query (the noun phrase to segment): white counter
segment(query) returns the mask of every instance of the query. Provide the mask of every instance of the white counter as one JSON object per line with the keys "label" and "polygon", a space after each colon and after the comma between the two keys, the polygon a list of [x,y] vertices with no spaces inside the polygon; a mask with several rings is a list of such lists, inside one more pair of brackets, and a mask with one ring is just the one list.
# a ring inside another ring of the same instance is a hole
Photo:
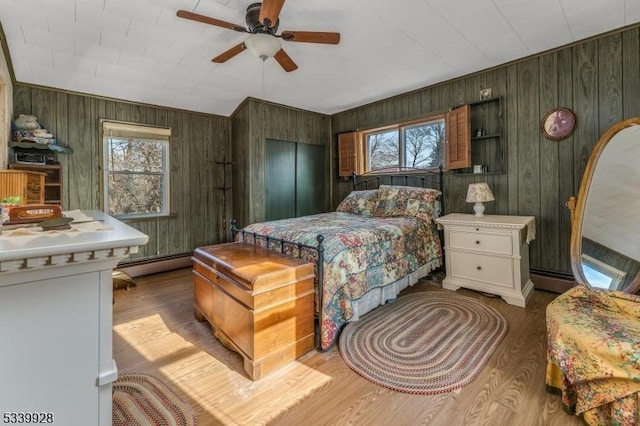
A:
{"label": "white counter", "polygon": [[[11,272],[23,272],[41,267],[48,269],[52,267],[79,261],[109,259],[115,261],[114,266],[124,257],[131,253],[136,253],[139,246],[147,243],[148,236],[99,211],[86,211],[85,214],[97,220],[102,226],[87,226],[88,224],[73,225],[75,229],[64,231],[32,232],[23,236],[14,236],[15,231],[6,231],[0,234],[0,275],[0,287],[12,280],[2,273]],[[111,228],[108,230],[99,230],[102,228]]]}
{"label": "white counter", "polygon": [[77,226],[74,230],[42,233],[34,232],[19,236],[5,231],[0,236],[0,413],[22,412],[50,414],[54,419],[53,424],[76,425],[111,425],[112,383],[118,376],[112,352],[112,270],[118,262],[149,240],[146,235],[101,212],[89,211],[84,213],[100,221],[91,226]]}

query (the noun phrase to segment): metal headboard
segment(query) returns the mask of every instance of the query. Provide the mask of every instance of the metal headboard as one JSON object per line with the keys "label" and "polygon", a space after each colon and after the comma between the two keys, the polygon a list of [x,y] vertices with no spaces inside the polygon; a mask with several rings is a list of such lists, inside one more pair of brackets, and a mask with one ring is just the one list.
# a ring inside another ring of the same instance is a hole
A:
{"label": "metal headboard", "polygon": [[444,174],[443,167],[439,166],[437,170],[410,168],[403,168],[379,169],[360,175],[353,172],[352,177],[352,190],[365,189],[376,189],[382,184],[412,186],[418,186],[412,182],[420,181],[420,187],[436,188],[441,192],[440,201],[441,215],[445,213],[444,196]]}

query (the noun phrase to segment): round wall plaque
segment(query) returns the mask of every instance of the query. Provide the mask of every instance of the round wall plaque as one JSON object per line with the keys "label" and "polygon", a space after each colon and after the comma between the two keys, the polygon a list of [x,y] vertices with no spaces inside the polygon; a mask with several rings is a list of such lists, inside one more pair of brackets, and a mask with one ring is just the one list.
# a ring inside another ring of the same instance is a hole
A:
{"label": "round wall plaque", "polygon": [[571,135],[575,129],[576,125],[576,118],[574,112],[567,108],[554,108],[544,116],[541,124],[543,135],[547,138],[553,140],[561,140]]}

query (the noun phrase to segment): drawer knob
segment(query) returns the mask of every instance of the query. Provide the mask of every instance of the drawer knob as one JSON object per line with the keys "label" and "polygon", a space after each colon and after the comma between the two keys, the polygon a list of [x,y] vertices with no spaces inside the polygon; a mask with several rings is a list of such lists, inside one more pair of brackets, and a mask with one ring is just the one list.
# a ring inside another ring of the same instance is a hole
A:
{"label": "drawer knob", "polygon": [[479,231],[479,228],[476,228],[476,231]]}
{"label": "drawer knob", "polygon": [[478,269],[476,270],[482,270],[482,267],[480,266],[475,267]]}
{"label": "drawer knob", "polygon": [[478,245],[481,243],[479,242],[481,241],[477,240],[474,242]]}

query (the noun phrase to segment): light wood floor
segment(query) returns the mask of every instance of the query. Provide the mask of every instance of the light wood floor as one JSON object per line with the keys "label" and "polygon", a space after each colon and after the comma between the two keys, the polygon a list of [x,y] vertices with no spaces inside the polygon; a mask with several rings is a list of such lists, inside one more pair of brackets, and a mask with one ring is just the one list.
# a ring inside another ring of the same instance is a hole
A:
{"label": "light wood floor", "polygon": [[[243,370],[241,357],[219,344],[207,325],[194,320],[192,305],[192,282],[190,269],[176,271],[137,278],[137,287],[115,291],[114,318],[114,354],[120,373],[143,372],[158,376],[195,409],[200,425],[255,425],[264,424],[287,425],[462,425],[581,425],[582,421],[563,412],[559,397],[546,393],[544,382],[546,360],[545,307],[557,295],[537,290],[527,309],[510,306],[500,299],[467,290],[459,290],[459,294],[480,299],[503,314],[509,323],[510,330],[479,376],[463,389],[443,395],[413,395],[396,392],[372,384],[349,369],[335,347],[325,353],[311,352],[280,370],[256,382],[249,380]],[[433,283],[422,281],[406,291],[445,291]]]}

